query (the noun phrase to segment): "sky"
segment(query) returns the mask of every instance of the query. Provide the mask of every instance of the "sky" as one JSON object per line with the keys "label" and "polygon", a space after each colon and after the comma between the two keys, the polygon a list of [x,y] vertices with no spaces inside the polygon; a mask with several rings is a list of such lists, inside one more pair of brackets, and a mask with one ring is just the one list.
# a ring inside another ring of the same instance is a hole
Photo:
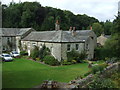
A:
{"label": "sky", "polygon": [[[39,3],[43,6],[48,6],[61,9],[64,10],[68,10],[74,13],[75,15],[80,14],[87,14],[89,16],[94,17],[100,21],[104,21],[108,20],[113,21],[115,19],[115,15],[117,15],[118,11],[118,1],[120,1],[120,0],[14,0],[15,3],[19,3],[19,1],[23,2],[27,1],[31,2],[34,1],[41,2]],[[3,0],[2,3],[2,4],[6,4],[9,5],[9,3],[13,0]]]}

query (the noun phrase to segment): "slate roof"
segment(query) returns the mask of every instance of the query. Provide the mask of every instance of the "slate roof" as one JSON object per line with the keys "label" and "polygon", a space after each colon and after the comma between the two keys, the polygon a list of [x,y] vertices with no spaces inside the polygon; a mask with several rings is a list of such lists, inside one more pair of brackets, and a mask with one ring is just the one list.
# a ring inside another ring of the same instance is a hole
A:
{"label": "slate roof", "polygon": [[1,31],[2,29],[2,36],[13,36],[22,35],[31,29],[32,28],[0,28]]}
{"label": "slate roof", "polygon": [[110,38],[112,36],[110,35],[105,35],[106,38]]}
{"label": "slate roof", "polygon": [[73,37],[72,32],[68,31],[65,31],[59,30],[57,31],[44,31],[38,32],[36,31],[32,32],[27,36],[23,39],[21,40],[26,41],[34,41],[49,42],[86,42],[84,41],[88,40],[89,37],[92,32],[93,34],[93,31],[89,30],[82,30],[76,31],[76,35],[74,36]]}

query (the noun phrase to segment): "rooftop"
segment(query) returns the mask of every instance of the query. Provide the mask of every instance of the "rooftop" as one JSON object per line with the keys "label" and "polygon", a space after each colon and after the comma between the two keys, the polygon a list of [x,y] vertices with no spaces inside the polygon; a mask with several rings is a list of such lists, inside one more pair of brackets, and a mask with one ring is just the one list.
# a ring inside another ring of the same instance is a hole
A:
{"label": "rooftop", "polygon": [[0,31],[2,31],[2,36],[13,36],[22,35],[31,29],[32,28],[0,28]]}
{"label": "rooftop", "polygon": [[91,30],[76,30],[76,32],[74,36],[73,36],[71,31],[64,31],[60,30],[56,31],[55,30],[53,31],[42,31],[40,32],[36,31],[32,32],[27,36],[23,39],[21,40],[26,41],[34,41],[49,42],[84,42],[92,35],[93,35],[94,32]]}

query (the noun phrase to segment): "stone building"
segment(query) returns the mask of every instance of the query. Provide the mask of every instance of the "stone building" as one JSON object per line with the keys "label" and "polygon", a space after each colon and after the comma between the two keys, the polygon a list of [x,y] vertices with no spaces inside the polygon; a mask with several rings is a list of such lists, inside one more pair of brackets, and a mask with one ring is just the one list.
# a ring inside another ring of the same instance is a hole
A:
{"label": "stone building", "polygon": [[97,45],[99,46],[103,46],[108,38],[110,38],[110,35],[107,35],[101,34],[101,36],[97,37]]}
{"label": "stone building", "polygon": [[79,52],[79,53],[83,51],[87,51],[86,52],[88,55],[88,59],[92,59],[94,56],[94,48],[96,47],[96,43],[97,41],[95,33],[91,30],[75,30],[65,31],[60,30],[56,30],[52,31],[44,31],[40,32],[34,31],[32,32],[27,36],[21,40],[22,45],[24,50],[26,46],[27,48],[27,50],[30,56],[31,49],[33,49],[35,44],[37,46],[40,48],[44,45],[50,49],[51,53],[54,57],[60,61],[62,60],[66,60],[67,58],[67,52],[69,52],[73,49]]}
{"label": "stone building", "polygon": [[0,29],[2,32],[2,51],[10,51],[15,50],[19,52],[20,51],[19,48],[19,44],[21,43],[19,43],[21,39],[22,39],[27,36],[30,32],[34,30],[35,29],[29,28],[0,28]]}

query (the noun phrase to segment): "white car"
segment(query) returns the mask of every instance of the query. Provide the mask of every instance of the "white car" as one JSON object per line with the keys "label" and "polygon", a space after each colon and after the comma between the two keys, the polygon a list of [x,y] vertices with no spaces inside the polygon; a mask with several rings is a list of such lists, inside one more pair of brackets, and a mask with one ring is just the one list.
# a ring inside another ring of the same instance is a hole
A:
{"label": "white car", "polygon": [[12,57],[17,57],[21,55],[17,52],[17,51],[13,51],[10,53]]}
{"label": "white car", "polygon": [[11,55],[7,54],[2,54],[1,57],[3,61],[13,61],[13,57],[12,59]]}

